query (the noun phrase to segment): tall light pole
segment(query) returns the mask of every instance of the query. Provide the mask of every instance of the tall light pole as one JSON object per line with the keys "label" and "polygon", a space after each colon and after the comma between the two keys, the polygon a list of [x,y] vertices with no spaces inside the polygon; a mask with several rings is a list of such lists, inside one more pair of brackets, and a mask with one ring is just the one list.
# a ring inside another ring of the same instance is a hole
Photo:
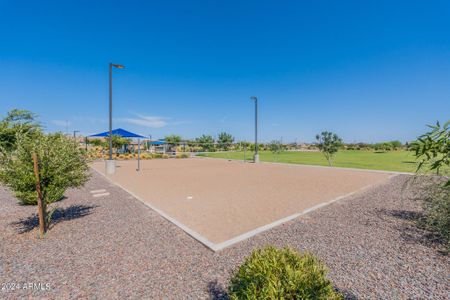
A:
{"label": "tall light pole", "polygon": [[107,161],[107,165],[106,169],[108,174],[113,174],[115,171],[115,166],[114,162],[112,158],[112,71],[113,67],[120,69],[124,69],[124,65],[109,63],[109,161]]}
{"label": "tall light pole", "polygon": [[259,163],[258,144],[258,101],[257,97],[253,96],[249,98],[255,102],[255,150],[254,159],[254,163]]}

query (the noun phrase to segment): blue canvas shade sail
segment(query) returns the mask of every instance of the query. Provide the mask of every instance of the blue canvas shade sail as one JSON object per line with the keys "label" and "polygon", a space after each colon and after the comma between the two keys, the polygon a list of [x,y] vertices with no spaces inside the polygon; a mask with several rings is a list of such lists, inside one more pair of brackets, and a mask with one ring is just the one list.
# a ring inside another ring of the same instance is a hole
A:
{"label": "blue canvas shade sail", "polygon": [[158,146],[167,144],[166,143],[166,141],[164,140],[159,140],[157,141],[151,141],[150,144],[153,145]]}
{"label": "blue canvas shade sail", "polygon": [[[119,136],[125,138],[137,138],[138,140],[138,158],[137,167],[136,171],[140,171],[140,139],[142,138],[146,138],[146,137],[130,132],[121,128],[116,129],[112,130],[112,135],[115,136],[113,135]],[[109,131],[107,131],[102,133],[91,135],[88,137],[109,137]]]}
{"label": "blue canvas shade sail", "polygon": [[[146,138],[146,137],[130,132],[121,128],[116,129],[112,130],[112,135],[114,135],[126,138]],[[106,131],[106,132],[90,135],[90,137],[108,137],[109,135],[109,131]]]}

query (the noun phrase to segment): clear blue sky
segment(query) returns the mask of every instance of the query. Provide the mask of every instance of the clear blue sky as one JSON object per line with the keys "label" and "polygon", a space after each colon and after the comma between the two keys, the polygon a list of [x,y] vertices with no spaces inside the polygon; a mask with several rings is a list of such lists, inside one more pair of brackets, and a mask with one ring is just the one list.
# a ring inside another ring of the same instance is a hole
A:
{"label": "clear blue sky", "polygon": [[114,127],[121,127],[156,138],[173,133],[192,138],[204,133],[215,135],[221,131],[231,132],[238,140],[253,139],[253,106],[248,97],[255,95],[260,99],[260,138],[265,141],[283,137],[283,141],[313,141],[315,134],[323,130],[333,130],[348,142],[359,141],[371,142],[398,139],[404,141],[413,139],[426,129],[425,124],[450,119],[450,1],[316,1],[89,1],[0,1],[0,116],[15,107],[35,111],[48,131],[65,130],[79,130],[85,135],[107,130],[108,102],[108,65],[109,61],[126,65],[126,70],[116,70],[114,74]]}

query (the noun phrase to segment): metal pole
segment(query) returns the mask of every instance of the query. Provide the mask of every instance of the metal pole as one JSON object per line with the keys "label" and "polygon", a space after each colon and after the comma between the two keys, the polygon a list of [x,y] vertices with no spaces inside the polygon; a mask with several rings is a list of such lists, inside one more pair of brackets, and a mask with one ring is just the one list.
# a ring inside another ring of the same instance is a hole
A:
{"label": "metal pole", "polygon": [[80,131],[75,130],[74,132],[73,130],[73,135],[74,141],[75,147],[77,143],[76,140],[76,133]]}
{"label": "metal pole", "polygon": [[147,148],[148,152],[152,153],[152,136],[150,133],[149,138],[150,138],[148,144],[148,150]]}
{"label": "metal pole", "polygon": [[255,101],[255,144],[254,159],[254,163],[258,163],[259,162],[258,147],[258,101],[257,97],[253,96],[252,95],[251,99]]}
{"label": "metal pole", "polygon": [[246,144],[244,144],[244,164],[246,161]]}
{"label": "metal pole", "polygon": [[258,104],[256,96],[255,99],[255,155],[258,155]]}
{"label": "metal pole", "polygon": [[112,69],[113,65],[111,62],[109,65],[109,160],[112,160]]}
{"label": "metal pole", "polygon": [[138,166],[137,171],[141,170],[140,169],[140,139],[138,139]]}

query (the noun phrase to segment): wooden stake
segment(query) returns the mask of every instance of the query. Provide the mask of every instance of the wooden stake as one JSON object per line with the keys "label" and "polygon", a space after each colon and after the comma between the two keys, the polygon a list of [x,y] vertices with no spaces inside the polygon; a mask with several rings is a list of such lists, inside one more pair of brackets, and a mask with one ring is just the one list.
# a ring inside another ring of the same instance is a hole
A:
{"label": "wooden stake", "polygon": [[34,164],[34,172],[36,180],[36,189],[38,196],[38,209],[39,225],[40,237],[43,238],[46,231],[45,212],[45,204],[43,199],[42,198],[42,194],[40,182],[39,173],[38,158],[36,153],[33,153],[32,156]]}

